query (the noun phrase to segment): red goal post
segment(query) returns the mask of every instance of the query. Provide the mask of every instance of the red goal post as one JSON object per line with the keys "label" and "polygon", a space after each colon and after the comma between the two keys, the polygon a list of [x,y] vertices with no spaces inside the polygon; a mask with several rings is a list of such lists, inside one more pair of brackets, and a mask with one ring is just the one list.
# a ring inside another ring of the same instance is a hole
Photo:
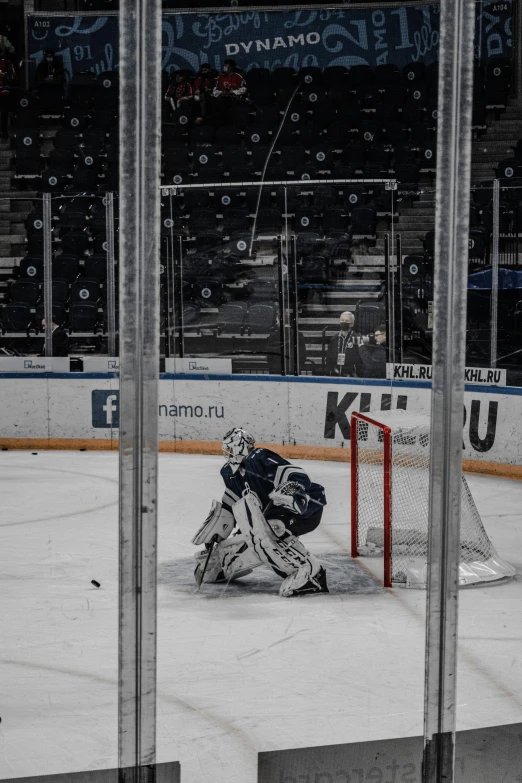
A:
{"label": "red goal post", "polygon": [[383,475],[383,506],[384,540],[384,587],[392,587],[391,572],[391,515],[392,507],[391,498],[392,482],[391,459],[391,428],[362,413],[353,411],[350,424],[351,472],[351,551],[352,557],[359,557],[358,544],[359,514],[358,474],[359,455],[358,450],[358,422],[362,421],[370,425],[379,427],[383,434],[383,451],[382,455]]}

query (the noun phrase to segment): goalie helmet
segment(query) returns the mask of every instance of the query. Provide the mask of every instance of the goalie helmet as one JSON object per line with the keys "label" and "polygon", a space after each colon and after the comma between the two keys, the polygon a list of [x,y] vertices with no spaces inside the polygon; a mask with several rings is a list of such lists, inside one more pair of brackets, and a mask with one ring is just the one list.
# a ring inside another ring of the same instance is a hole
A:
{"label": "goalie helmet", "polygon": [[227,462],[232,468],[234,473],[243,461],[254,448],[255,444],[253,436],[247,431],[241,428],[234,428],[224,435],[222,450]]}

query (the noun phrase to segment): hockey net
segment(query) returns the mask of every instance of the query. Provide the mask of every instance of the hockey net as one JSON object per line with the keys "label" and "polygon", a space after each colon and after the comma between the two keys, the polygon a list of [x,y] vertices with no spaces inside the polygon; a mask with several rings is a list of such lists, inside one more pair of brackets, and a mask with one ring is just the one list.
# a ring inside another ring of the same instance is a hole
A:
{"label": "hockey net", "polygon": [[[353,413],[351,421],[352,523],[352,556],[365,555],[384,555],[384,586],[425,587],[427,578],[430,443],[430,421],[428,417],[400,410],[367,414]],[[514,569],[499,558],[486,532],[465,478],[462,476],[460,550],[459,581],[461,585],[505,579],[514,575]]]}

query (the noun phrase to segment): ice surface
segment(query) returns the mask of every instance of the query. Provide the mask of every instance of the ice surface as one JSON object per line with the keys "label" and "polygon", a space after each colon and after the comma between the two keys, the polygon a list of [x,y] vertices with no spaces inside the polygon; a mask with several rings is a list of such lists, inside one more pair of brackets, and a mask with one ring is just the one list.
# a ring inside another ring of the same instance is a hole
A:
{"label": "ice surface", "polygon": [[[160,459],[158,653],[158,761],[180,760],[183,783],[255,783],[258,751],[422,734],[425,592],[381,589],[382,559],[363,559],[361,567],[349,559],[349,465],[309,461],[305,467],[326,487],[328,502],[321,527],[302,540],[326,562],[332,594],[294,600],[277,597],[279,582],[269,571],[260,569],[229,589],[205,584],[198,595],[191,579],[193,546],[188,542],[208,512],[212,498],[222,496],[218,457],[161,454]],[[0,543],[2,597],[0,615],[0,778],[117,766],[117,604],[118,586],[117,455],[91,452],[1,452],[0,461],[2,504]],[[461,729],[522,721],[521,583],[516,579],[509,584],[461,591],[458,691],[458,725]],[[499,553],[522,572],[522,483],[470,475],[468,479],[485,526]],[[91,578],[101,582],[100,590],[91,585]]]}

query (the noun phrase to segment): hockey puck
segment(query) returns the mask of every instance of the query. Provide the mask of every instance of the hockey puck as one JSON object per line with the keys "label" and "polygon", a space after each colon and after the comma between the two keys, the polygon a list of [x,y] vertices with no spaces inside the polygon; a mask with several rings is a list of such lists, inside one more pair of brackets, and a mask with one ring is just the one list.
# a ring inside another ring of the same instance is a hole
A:
{"label": "hockey puck", "polygon": [[39,453],[35,452],[32,452],[32,455],[36,455]]}
{"label": "hockey puck", "polygon": [[91,584],[98,588],[100,587],[100,583],[99,582],[95,580],[91,580]]}

